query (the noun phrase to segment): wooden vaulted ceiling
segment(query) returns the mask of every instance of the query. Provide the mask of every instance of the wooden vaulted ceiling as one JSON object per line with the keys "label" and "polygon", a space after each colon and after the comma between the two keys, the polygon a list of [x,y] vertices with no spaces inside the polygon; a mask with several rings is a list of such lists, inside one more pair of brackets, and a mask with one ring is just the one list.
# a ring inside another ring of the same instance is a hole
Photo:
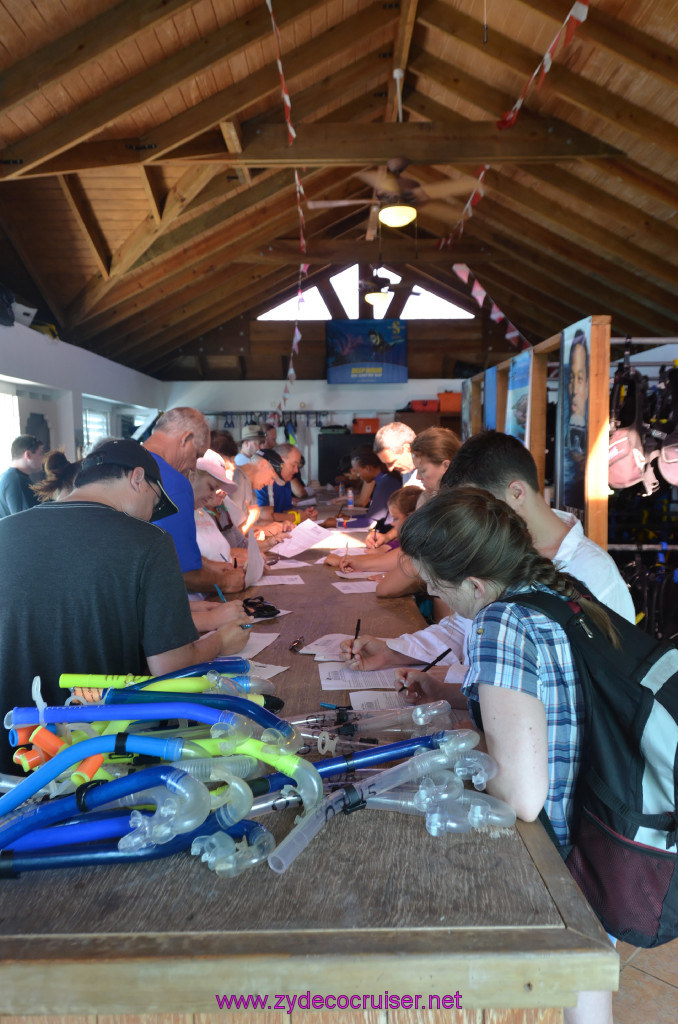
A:
{"label": "wooden vaulted ceiling", "polygon": [[[499,132],[495,122],[514,104],[569,12],[572,0],[272,0],[297,139],[288,146],[270,14],[261,0],[0,0],[0,280],[57,325],[62,339],[161,378],[256,379],[284,376],[290,347],[290,325],[256,322],[259,313],[297,292],[300,257],[295,167],[308,200],[372,198],[371,188],[354,173],[404,155],[422,187],[450,179],[456,183],[450,198],[420,208],[415,227],[373,235],[369,205],[304,210],[309,283],[317,284],[333,316],[345,314],[328,281],[340,268],[359,261],[364,274],[379,263],[478,314],[470,289],[451,270],[462,262],[528,340],[539,340],[589,313],[610,313],[614,335],[675,336],[678,304],[678,11],[675,0],[591,0],[587,19],[566,48],[560,46],[539,90],[532,85],[515,127]],[[455,323],[411,322],[411,376],[450,376],[456,359],[487,365],[512,351],[489,315],[489,299],[474,320]],[[296,375],[311,378],[324,376],[324,326],[306,324]],[[487,165],[483,197],[449,248],[438,245],[458,223],[481,166]],[[403,68],[403,121],[399,124],[394,69]],[[400,290],[388,315],[398,315],[407,293]]]}

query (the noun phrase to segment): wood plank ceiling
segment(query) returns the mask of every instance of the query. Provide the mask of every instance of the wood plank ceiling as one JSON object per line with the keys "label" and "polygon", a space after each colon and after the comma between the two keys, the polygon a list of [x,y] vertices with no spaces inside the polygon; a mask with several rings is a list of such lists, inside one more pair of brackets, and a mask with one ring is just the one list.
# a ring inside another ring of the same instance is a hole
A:
{"label": "wood plank ceiling", "polygon": [[[571,0],[272,0],[297,139],[288,146],[270,14],[259,0],[0,0],[0,280],[58,326],[60,338],[161,378],[258,379],[285,376],[291,326],[256,321],[262,310],[297,293],[300,256],[295,167],[307,200],[364,200],[364,204],[304,209],[309,283],[316,284],[334,316],[345,315],[328,279],[343,267],[359,261],[363,274],[381,263],[476,314],[474,321],[410,323],[417,356],[409,369],[412,376],[450,376],[457,358],[486,365],[510,353],[503,324],[491,321],[489,297],[480,311],[469,290],[474,278],[529,341],[539,340],[589,313],[611,313],[614,334],[649,337],[678,334],[678,6],[674,0],[591,0],[587,18],[566,47],[561,42],[540,88],[532,84],[515,127],[499,132],[496,122],[514,104],[572,8]],[[451,181],[447,198],[421,204],[414,227],[373,231],[375,192],[357,173],[399,157],[410,159],[406,174],[434,193]],[[295,373],[304,378],[324,377],[323,323],[307,324]],[[487,164],[482,197],[460,235],[457,228],[482,166]],[[401,124],[393,72],[404,68]],[[452,263],[467,263],[473,274],[467,285],[452,271]],[[407,294],[400,291],[389,314],[399,314]],[[453,232],[451,247],[438,245]]]}

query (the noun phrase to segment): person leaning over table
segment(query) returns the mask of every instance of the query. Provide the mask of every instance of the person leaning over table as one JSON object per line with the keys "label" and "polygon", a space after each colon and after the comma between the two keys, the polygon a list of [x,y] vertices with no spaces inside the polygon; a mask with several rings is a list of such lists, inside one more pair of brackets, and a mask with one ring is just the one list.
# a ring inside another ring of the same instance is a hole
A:
{"label": "person leaning over table", "polygon": [[196,539],[193,492],[188,476],[195,468],[197,460],[208,449],[210,434],[209,424],[201,412],[189,407],[177,407],[167,411],[156,422],[153,432],[143,446],[152,453],[160,469],[163,485],[177,507],[178,513],[164,520],[162,528],[170,534],[175,544],[187,589],[192,592],[204,592],[217,585],[225,592],[238,592],[244,588],[244,572],[229,565],[204,565]]}
{"label": "person leaning over table", "polygon": [[[377,580],[376,597],[397,597],[423,590],[423,585],[410,566],[409,559],[403,566],[403,558],[398,539],[388,544],[363,554],[329,554],[325,559],[325,564],[331,567],[336,567],[345,573],[370,571],[375,573],[373,579]],[[394,492],[389,496],[388,506],[394,527],[398,536],[403,523],[415,510],[422,493],[420,488],[410,485]]]}
{"label": "person leaning over table", "polygon": [[292,529],[291,522],[283,523],[262,519],[262,511],[256,499],[256,492],[260,489],[266,490],[276,479],[275,471],[269,459],[264,457],[262,451],[252,456],[248,463],[234,468],[233,482],[236,486],[235,491],[225,497],[224,503],[229,513],[233,525],[244,535],[248,535],[250,530],[255,527],[257,539],[274,537]]}
{"label": "person leaning over table", "polygon": [[272,448],[264,448],[259,453],[272,467],[274,474],[272,489],[272,502],[268,486],[257,489],[255,493],[256,499],[261,511],[261,522],[273,521],[298,523],[307,519],[317,519],[317,509],[313,507],[295,512],[293,506],[291,481],[299,471],[301,464],[301,452],[295,445],[284,443]]}
{"label": "person leaning over table", "polygon": [[[509,803],[523,821],[534,821],[544,807],[560,844],[568,844],[585,717],[584,699],[574,659],[565,630],[544,614],[520,605],[520,592],[543,591],[577,603],[615,645],[619,643],[605,607],[586,598],[587,588],[573,577],[558,571],[551,560],[536,552],[526,522],[502,500],[476,487],[460,486],[434,496],[404,523],[401,532],[401,545],[431,593],[435,593],[459,615],[472,621],[468,645],[468,670],[462,687],[472,717],[484,734],[487,751],[499,765],[497,775],[487,783],[488,793]],[[612,1024],[612,992],[580,992],[576,1008],[564,1008],[565,1024]],[[405,679],[408,692],[421,686]]]}
{"label": "person leaning over table", "polygon": [[[422,486],[412,459],[410,450],[411,444],[416,435],[414,430],[405,423],[398,421],[394,421],[381,427],[374,436],[373,448],[386,470],[390,473],[400,473],[402,486]],[[375,532],[369,534],[366,542],[368,547],[378,547],[394,539],[396,530],[392,529],[384,533]]]}
{"label": "person leaning over table", "polygon": [[[248,636],[239,626],[252,620],[243,612],[208,636],[200,638],[192,620],[186,591],[172,538],[149,520],[175,514],[176,509],[164,490],[155,458],[134,440],[104,441],[84,461],[72,492],[57,502],[48,502],[0,521],[0,572],[7,594],[13,595],[0,606],[0,715],[15,706],[30,704],[32,678],[40,676],[43,698],[51,705],[62,704],[67,693],[58,687],[60,673],[123,674],[161,674],[240,651]],[[0,737],[0,771],[12,770],[11,753],[5,735]]]}
{"label": "person leaning over table", "polygon": [[[536,466],[532,455],[517,438],[490,429],[474,435],[462,445],[442,479],[441,490],[460,485],[469,485],[482,488],[505,501],[526,523],[536,549],[541,555],[554,561],[558,568],[582,580],[593,597],[635,623],[635,609],[627,587],[610,555],[584,535],[581,525],[575,517],[549,507],[540,493]],[[433,660],[450,646],[453,651],[425,675],[419,673],[419,681],[428,697],[457,700],[460,683],[464,676],[465,649],[470,623],[468,619],[457,614],[419,631],[386,641],[364,636],[357,641],[353,651],[353,641],[347,642],[344,658],[359,668],[368,670],[394,666],[420,664]],[[410,678],[417,678],[415,670],[410,672]]]}

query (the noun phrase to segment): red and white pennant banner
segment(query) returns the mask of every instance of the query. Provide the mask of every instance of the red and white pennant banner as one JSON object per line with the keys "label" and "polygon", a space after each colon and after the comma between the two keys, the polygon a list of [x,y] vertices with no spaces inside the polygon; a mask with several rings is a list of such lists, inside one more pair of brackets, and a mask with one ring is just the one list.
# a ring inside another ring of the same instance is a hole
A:
{"label": "red and white pennant banner", "polygon": [[[513,107],[505,113],[497,124],[498,129],[510,128],[515,124],[528,92],[533,82],[538,79],[537,88],[540,87],[546,74],[550,71],[555,53],[562,38],[565,49],[571,41],[577,28],[586,20],[589,9],[589,0],[576,0],[541,61],[527,82]],[[463,210],[460,218],[446,237],[440,238],[439,249],[451,247],[455,238],[463,234],[464,224],[473,215],[473,211],[484,195],[483,183],[490,165],[484,165],[476,175],[477,182]],[[506,340],[517,347],[525,347],[530,344],[521,336],[519,331],[507,320]],[[475,278],[471,290],[472,295],[481,307],[487,294],[484,289]],[[467,285],[471,274],[469,268],[464,264],[453,264],[453,271]],[[506,318],[496,304],[492,302],[490,317],[497,324]]]}
{"label": "red and white pennant banner", "polygon": [[293,125],[291,117],[291,99],[286,84],[282,61],[279,30],[275,18],[272,6],[272,0],[266,0],[266,5],[269,11],[273,30],[276,52],[276,61],[280,78],[285,120],[287,125],[288,143],[290,146],[296,137],[296,131]]}
{"label": "red and white pennant banner", "polygon": [[589,0],[576,0],[569,12],[564,22],[548,48],[544,56],[527,82],[515,104],[497,123],[498,129],[503,129],[513,126],[517,119],[528,92],[535,79],[539,79],[536,87],[540,88],[545,76],[550,71],[555,53],[562,38],[563,42],[563,49],[567,47],[571,41],[577,28],[586,20],[589,8]]}
{"label": "red and white pennant banner", "polygon": [[[495,302],[490,297],[490,319],[497,324],[506,319],[505,339],[515,348],[523,348],[530,347],[528,342],[505,316]],[[455,263],[452,270],[462,282],[467,285],[471,284],[471,295],[481,309],[487,297],[487,292],[481,284],[473,275],[469,267],[463,263]]]}
{"label": "red and white pennant banner", "polygon": [[[272,5],[272,0],[265,0],[270,15],[276,51],[276,61],[280,77],[283,106],[289,146],[297,138],[291,115],[291,99],[286,83],[282,59],[280,36]],[[297,294],[297,318],[295,322],[289,366],[281,400],[277,406],[278,413],[282,413],[282,407],[286,405],[290,391],[290,385],[296,378],[292,357],[297,354],[302,336],[298,324],[300,308],[304,301],[302,286],[302,281],[308,272],[309,264],[302,262],[299,267]],[[300,252],[302,256],[308,251],[305,236],[305,218],[302,205],[305,195],[298,171],[295,167],[294,176],[299,227]]]}

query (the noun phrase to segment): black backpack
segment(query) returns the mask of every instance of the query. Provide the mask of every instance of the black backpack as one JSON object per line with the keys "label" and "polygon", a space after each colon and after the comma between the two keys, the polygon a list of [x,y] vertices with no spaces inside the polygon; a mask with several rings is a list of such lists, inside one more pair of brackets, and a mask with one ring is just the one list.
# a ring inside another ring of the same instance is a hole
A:
{"label": "black backpack", "polygon": [[[516,604],[540,611],[563,627],[569,640],[583,690],[586,712],[580,769],[575,790],[570,847],[559,847],[567,866],[608,933],[632,945],[649,948],[678,937],[678,851],[677,847],[678,739],[678,649],[670,643],[658,641],[611,610],[606,609],[619,636],[621,648],[615,649],[577,605],[546,592],[531,592],[513,597]],[[542,811],[542,819],[554,842],[556,838]]]}

